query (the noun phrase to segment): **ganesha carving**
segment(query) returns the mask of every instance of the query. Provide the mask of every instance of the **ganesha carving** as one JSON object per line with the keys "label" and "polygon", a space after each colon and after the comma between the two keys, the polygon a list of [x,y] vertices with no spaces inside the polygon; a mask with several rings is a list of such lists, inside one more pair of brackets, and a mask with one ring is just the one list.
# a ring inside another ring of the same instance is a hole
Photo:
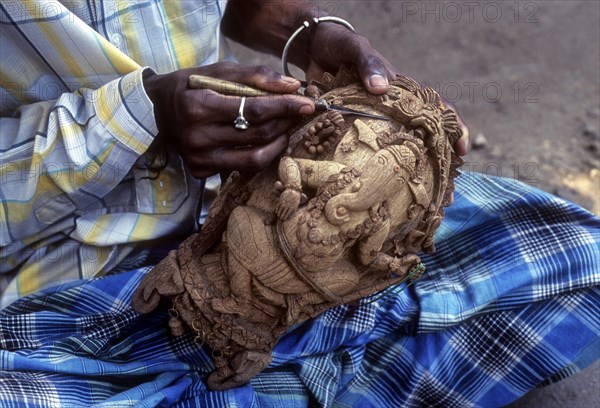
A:
{"label": "ganesha carving", "polygon": [[385,118],[370,118],[330,111],[315,114],[292,134],[286,154],[277,162],[251,178],[234,172],[224,184],[201,232],[190,237],[143,278],[132,300],[135,311],[151,313],[163,298],[170,304],[170,324],[173,335],[183,335],[188,328],[197,342],[211,347],[216,368],[206,381],[211,389],[226,389],[247,383],[270,363],[272,350],[281,336],[291,327],[332,307],[357,300],[409,279],[415,279],[423,268],[417,252],[434,250],[434,235],[443,218],[443,207],[451,204],[454,178],[461,160],[454,154],[452,146],[465,131],[453,109],[443,103],[437,93],[404,76],[397,76],[386,95],[378,96],[368,94],[352,75],[342,72],[336,77],[326,76],[322,83],[314,83],[306,91],[338,105],[379,115]]}

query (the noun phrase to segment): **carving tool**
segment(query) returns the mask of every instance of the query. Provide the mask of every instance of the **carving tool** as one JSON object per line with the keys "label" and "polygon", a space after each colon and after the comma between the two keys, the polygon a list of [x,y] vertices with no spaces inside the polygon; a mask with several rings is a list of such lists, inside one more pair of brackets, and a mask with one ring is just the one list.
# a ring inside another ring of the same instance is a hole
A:
{"label": "carving tool", "polygon": [[[198,75],[190,75],[188,82],[188,86],[192,89],[208,89],[222,94],[243,97],[256,97],[281,95],[261,90],[242,84],[206,76]],[[390,120],[389,117],[373,114],[352,109],[337,105],[331,104],[322,97],[317,99],[313,99],[317,110],[322,111],[328,110],[338,112],[342,114],[354,115],[382,120]]]}

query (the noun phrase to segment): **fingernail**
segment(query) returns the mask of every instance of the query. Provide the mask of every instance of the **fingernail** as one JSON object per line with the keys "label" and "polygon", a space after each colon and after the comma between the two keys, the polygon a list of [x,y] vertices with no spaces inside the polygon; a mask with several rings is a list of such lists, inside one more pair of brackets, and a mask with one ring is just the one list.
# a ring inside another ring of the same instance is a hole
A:
{"label": "fingernail", "polygon": [[299,84],[299,80],[295,78],[287,76],[281,76],[281,79],[285,82],[292,84]]}
{"label": "fingernail", "polygon": [[309,115],[313,113],[314,111],[314,106],[312,105],[307,104],[300,107],[298,112],[303,115]]}
{"label": "fingernail", "polygon": [[382,75],[377,74],[373,75],[369,78],[369,85],[373,88],[387,88],[388,84],[387,80]]}

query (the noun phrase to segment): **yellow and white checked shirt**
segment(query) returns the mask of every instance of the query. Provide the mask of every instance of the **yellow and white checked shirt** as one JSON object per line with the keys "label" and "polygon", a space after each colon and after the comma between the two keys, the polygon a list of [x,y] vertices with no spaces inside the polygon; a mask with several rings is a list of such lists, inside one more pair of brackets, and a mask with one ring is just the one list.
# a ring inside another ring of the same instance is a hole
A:
{"label": "yellow and white checked shirt", "polygon": [[179,157],[171,154],[167,168],[157,174],[148,171],[145,153],[157,133],[152,104],[143,89],[142,76],[146,66],[160,73],[216,62],[219,42],[218,29],[225,1],[130,0],[126,1],[79,0],[53,1],[49,0],[1,1],[0,12],[0,308],[19,297],[50,285],[109,272],[142,242],[174,234],[190,232],[196,225],[198,203],[201,198],[203,183],[194,179],[186,172]]}

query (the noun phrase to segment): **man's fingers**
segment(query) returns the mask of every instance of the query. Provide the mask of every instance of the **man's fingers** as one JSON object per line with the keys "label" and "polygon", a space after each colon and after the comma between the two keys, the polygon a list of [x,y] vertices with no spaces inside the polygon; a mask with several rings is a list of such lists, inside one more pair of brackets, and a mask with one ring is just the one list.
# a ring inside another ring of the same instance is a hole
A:
{"label": "man's fingers", "polygon": [[[335,55],[338,63],[354,65],[358,69],[359,75],[364,85],[369,92],[373,94],[380,95],[386,93],[389,88],[388,78],[394,75],[391,64],[374,49],[371,46],[367,38],[359,34],[354,33],[341,27],[330,25],[324,27],[320,27],[321,40],[325,43],[330,43],[329,48],[337,50]],[[335,43],[339,45],[334,48],[331,44]]]}
{"label": "man's fingers", "polygon": [[234,122],[232,119],[229,124],[198,124],[190,128],[185,136],[190,151],[195,152],[200,152],[207,149],[212,149],[226,147],[234,147],[255,146],[264,145],[272,142],[282,134],[286,133],[296,122],[292,119],[282,118],[265,122],[252,124],[251,121],[247,130],[241,131],[234,128]]}
{"label": "man's fingers", "polygon": [[462,135],[459,139],[453,146],[455,151],[459,156],[463,156],[467,154],[469,149],[469,145],[470,141],[469,132],[468,128],[464,125],[461,124],[462,131]]}
{"label": "man's fingers", "polygon": [[214,174],[221,171],[236,170],[252,172],[257,172],[265,168],[287,148],[288,144],[288,136],[283,134],[270,143],[265,145],[236,148],[223,148],[192,155],[188,158],[187,163],[193,176],[199,178]]}
{"label": "man's fingers", "polygon": [[263,169],[282,153],[287,148],[289,140],[286,134],[280,136],[270,143],[262,146],[254,146],[246,148],[231,148],[222,150],[222,154],[218,162],[223,168],[230,169],[238,169],[253,172],[257,172]]}
{"label": "man's fingers", "polygon": [[247,119],[258,123],[279,118],[297,118],[314,113],[315,109],[314,101],[312,99],[298,95],[283,95],[281,96],[269,96],[254,98],[247,98],[245,105],[244,115]]}
{"label": "man's fingers", "polygon": [[186,114],[190,122],[200,122],[227,123],[232,122],[242,113],[243,117],[251,124],[257,124],[277,118],[296,118],[314,113],[315,108],[313,100],[299,95],[276,95],[260,97],[246,98],[242,111],[240,112],[241,97],[223,95],[212,91],[205,90],[199,91],[187,90]]}
{"label": "man's fingers", "polygon": [[201,74],[250,86],[270,92],[277,93],[286,93],[288,94],[297,92],[301,85],[300,80],[282,75],[266,66],[254,66],[224,62],[202,67]]}
{"label": "man's fingers", "polygon": [[293,93],[297,92],[301,85],[300,81],[294,78],[282,75],[265,66],[255,67],[254,71],[247,76],[238,79],[238,81],[270,92],[279,93]]}
{"label": "man's fingers", "polygon": [[362,47],[366,48],[357,60],[357,67],[361,78],[364,85],[370,93],[377,95],[386,93],[389,89],[389,78],[393,78],[395,76],[396,72],[392,65],[376,51],[368,45]]}

